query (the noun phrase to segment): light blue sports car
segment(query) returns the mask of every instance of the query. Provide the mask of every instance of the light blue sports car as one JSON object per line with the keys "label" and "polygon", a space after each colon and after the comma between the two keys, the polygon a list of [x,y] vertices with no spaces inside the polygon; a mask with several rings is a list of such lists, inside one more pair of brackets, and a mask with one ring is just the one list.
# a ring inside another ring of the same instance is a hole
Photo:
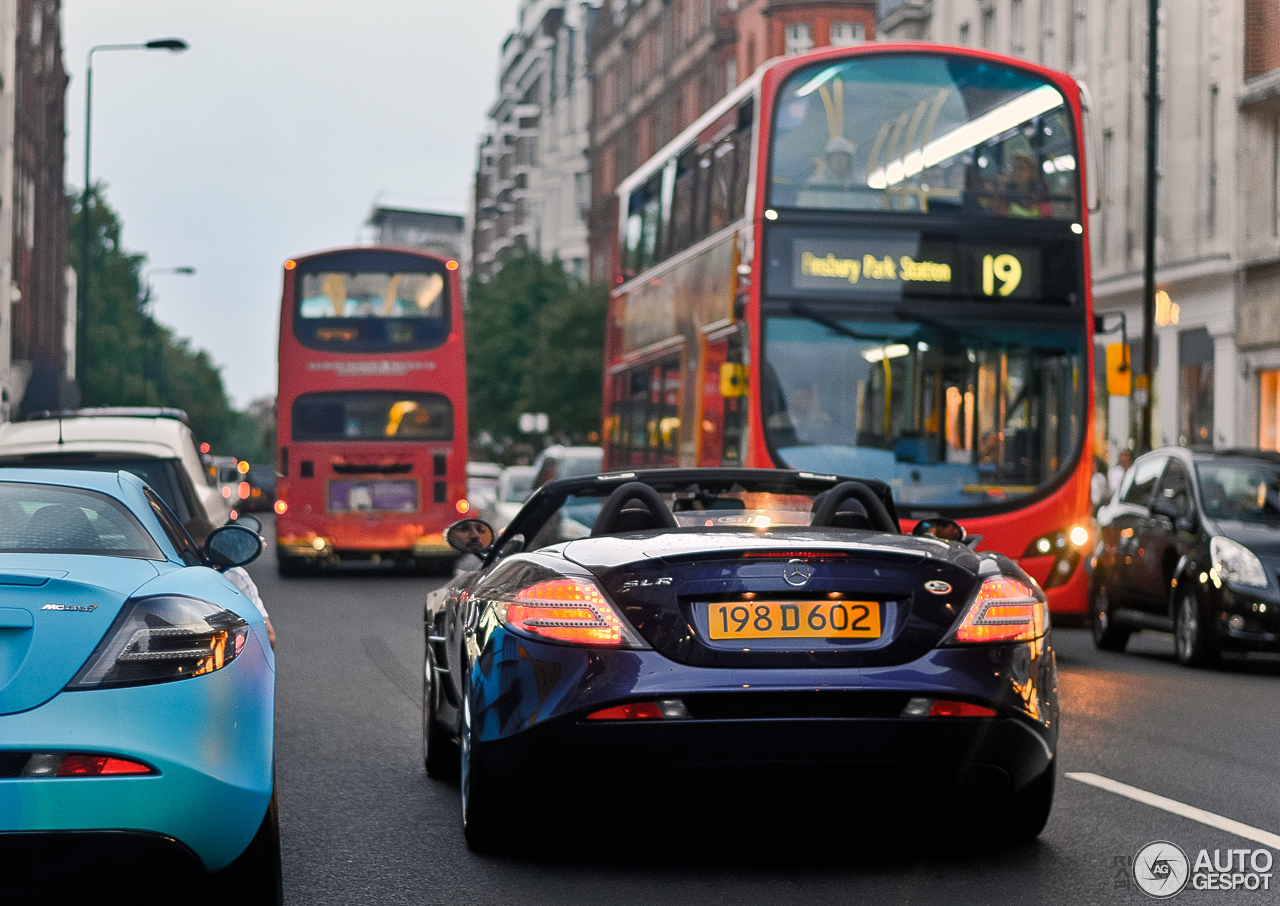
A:
{"label": "light blue sports car", "polygon": [[228,881],[236,903],[280,903],[280,863],[273,774],[274,659],[262,613],[222,571],[252,562],[265,547],[257,533],[236,524],[218,528],[199,549],[156,493],[131,473],[7,469],[0,476],[0,902],[10,893],[43,896],[49,889],[149,888],[175,903],[210,887],[209,875]]}

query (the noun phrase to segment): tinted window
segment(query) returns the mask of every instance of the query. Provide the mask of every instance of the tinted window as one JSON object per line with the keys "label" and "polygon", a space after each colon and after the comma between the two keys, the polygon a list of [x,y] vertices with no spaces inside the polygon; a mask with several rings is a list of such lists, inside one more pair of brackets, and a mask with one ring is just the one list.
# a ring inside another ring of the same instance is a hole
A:
{"label": "tinted window", "polygon": [[106,496],[86,490],[42,485],[3,483],[0,487],[0,552],[87,554],[152,559],[164,559],[158,546],[133,515],[119,503]]}
{"label": "tinted window", "polygon": [[422,393],[365,392],[304,393],[295,400],[292,409],[292,440],[297,441],[370,441],[377,440],[446,441],[454,439],[453,408],[448,398],[438,394]]}
{"label": "tinted window", "polygon": [[1215,461],[1198,463],[1196,467],[1199,479],[1202,504],[1207,515],[1214,518],[1280,523],[1280,468],[1273,464],[1259,461]]}
{"label": "tinted window", "polygon": [[984,217],[1072,220],[1079,218],[1079,184],[1072,119],[1062,94],[1045,81],[1024,71],[983,61],[923,53],[888,56],[869,55],[799,70],[783,87],[778,97],[769,178],[770,204],[776,207],[933,213],[953,211]]}
{"label": "tinted window", "polygon": [[1190,477],[1186,468],[1179,459],[1171,459],[1163,474],[1157,491],[1158,497],[1171,501],[1177,506],[1179,514],[1184,517],[1190,516],[1194,510]]}
{"label": "tinted window", "polygon": [[1131,473],[1126,478],[1126,488],[1123,492],[1121,499],[1123,503],[1144,507],[1148,505],[1157,482],[1164,468],[1166,457],[1157,456],[1139,460],[1132,468]]}
{"label": "tinted window", "polygon": [[78,456],[66,456],[54,455],[24,457],[23,461],[5,464],[11,466],[42,467],[115,473],[121,471],[126,471],[140,478],[155,490],[183,521],[189,520],[194,515],[187,496],[183,494],[177,476],[177,471],[180,467],[176,460],[141,458],[97,458]]}

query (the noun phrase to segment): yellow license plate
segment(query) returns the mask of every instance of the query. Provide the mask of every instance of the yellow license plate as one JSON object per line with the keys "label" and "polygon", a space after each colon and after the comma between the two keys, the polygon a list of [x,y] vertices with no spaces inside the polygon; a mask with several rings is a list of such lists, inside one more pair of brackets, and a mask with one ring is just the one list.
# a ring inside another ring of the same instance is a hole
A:
{"label": "yellow license plate", "polygon": [[876,639],[881,636],[880,602],[858,601],[771,601],[752,600],[737,602],[716,602],[708,606],[708,625],[710,637],[715,640],[764,639],[840,639],[845,638]]}

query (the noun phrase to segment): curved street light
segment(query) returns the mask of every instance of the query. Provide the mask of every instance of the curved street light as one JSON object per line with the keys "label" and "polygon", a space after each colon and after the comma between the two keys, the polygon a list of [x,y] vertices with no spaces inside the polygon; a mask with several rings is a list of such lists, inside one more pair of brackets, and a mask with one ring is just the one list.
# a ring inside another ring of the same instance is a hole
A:
{"label": "curved street light", "polygon": [[76,380],[83,394],[88,330],[88,304],[91,269],[90,257],[91,227],[89,214],[91,131],[93,54],[97,52],[142,50],[147,51],[163,50],[173,53],[181,53],[189,48],[188,42],[180,38],[160,38],[141,43],[96,45],[90,48],[86,56],[85,97],[85,145],[84,178],[81,206],[81,265],[77,288],[76,321],[76,348],[75,352]]}

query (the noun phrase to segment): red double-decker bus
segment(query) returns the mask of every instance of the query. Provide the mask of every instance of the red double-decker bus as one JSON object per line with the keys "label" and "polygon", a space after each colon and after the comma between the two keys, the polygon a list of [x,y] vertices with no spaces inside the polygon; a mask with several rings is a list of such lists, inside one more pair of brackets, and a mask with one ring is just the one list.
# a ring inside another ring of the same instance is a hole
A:
{"label": "red double-decker bus", "polygon": [[407,250],[362,247],[327,251],[293,259],[285,263],[279,349],[277,537],[280,574],[294,575],[343,560],[393,561],[426,572],[453,562],[454,552],[443,540],[443,529],[470,508],[466,498],[467,419],[464,337],[458,262]]}
{"label": "red double-decker bus", "polygon": [[960,520],[983,546],[1014,556],[1047,589],[1054,611],[1082,613],[1087,605],[1082,560],[1087,547],[1092,439],[1092,320],[1084,174],[1083,88],[1067,76],[1013,59],[937,45],[870,45],[803,55],[767,64],[620,184],[619,258],[607,333],[604,437],[608,467],[739,464],[888,480],[907,521],[942,515]]}

